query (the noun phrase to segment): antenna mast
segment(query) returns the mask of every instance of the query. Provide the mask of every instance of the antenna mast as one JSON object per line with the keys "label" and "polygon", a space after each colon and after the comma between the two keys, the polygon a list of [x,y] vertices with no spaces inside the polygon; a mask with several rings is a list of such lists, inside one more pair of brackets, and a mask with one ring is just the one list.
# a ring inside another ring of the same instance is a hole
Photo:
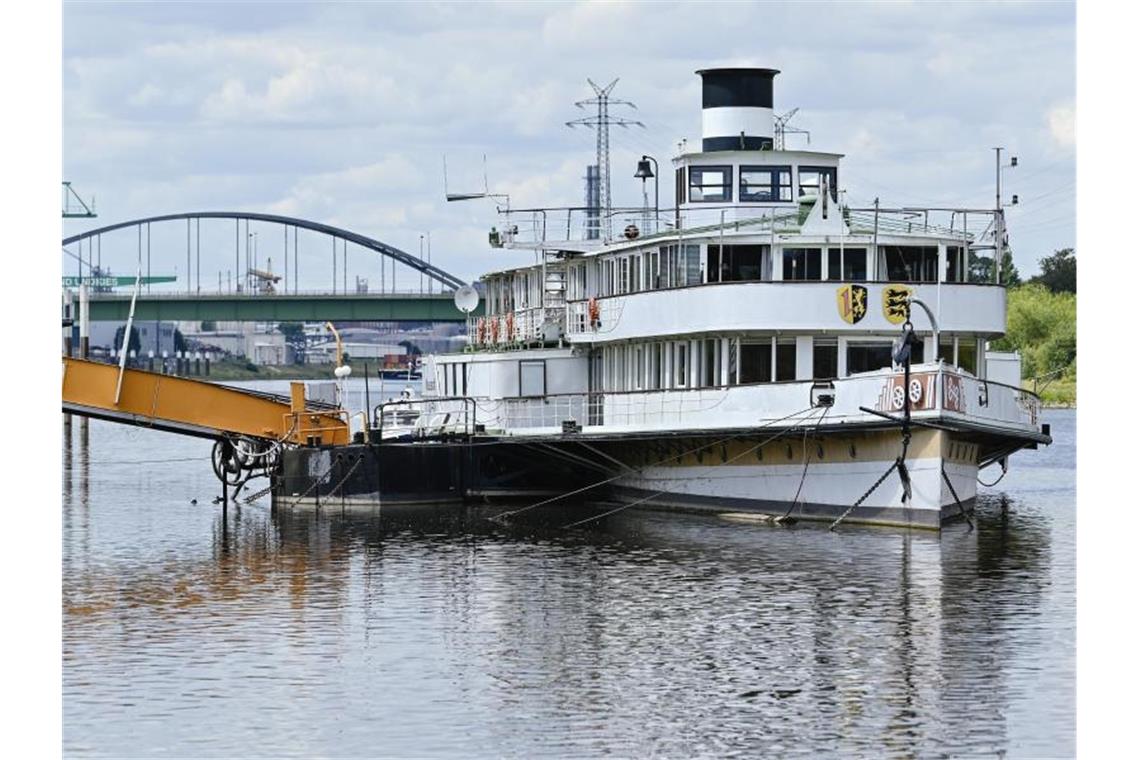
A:
{"label": "antenna mast", "polygon": [[806,135],[808,145],[810,145],[810,131],[789,125],[790,120],[799,111],[798,107],[782,115],[774,117],[774,150],[785,150],[785,135],[788,133],[795,133]]}
{"label": "antenna mast", "polygon": [[580,109],[588,105],[597,105],[597,115],[566,122],[567,126],[588,126],[596,129],[596,157],[599,174],[599,197],[603,219],[602,226],[604,240],[608,241],[612,239],[611,215],[612,205],[610,171],[609,128],[611,124],[626,127],[633,125],[644,127],[643,123],[609,115],[609,105],[626,105],[636,109],[636,105],[631,102],[611,98],[610,95],[619,80],[615,79],[604,88],[597,85],[590,78],[586,79],[595,92],[595,97],[574,103]]}

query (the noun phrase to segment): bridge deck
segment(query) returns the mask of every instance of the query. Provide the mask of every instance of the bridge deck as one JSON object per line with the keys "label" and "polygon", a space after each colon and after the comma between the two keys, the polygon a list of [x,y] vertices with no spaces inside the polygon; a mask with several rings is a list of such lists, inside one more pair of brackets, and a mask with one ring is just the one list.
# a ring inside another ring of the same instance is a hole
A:
{"label": "bridge deck", "polygon": [[[279,294],[267,295],[225,294],[140,294],[136,306],[136,320],[235,321],[410,321],[463,322],[467,317],[455,307],[452,293],[432,294]],[[90,300],[90,316],[93,321],[126,321],[131,299],[130,294],[93,294]],[[481,305],[476,314],[483,313]]]}

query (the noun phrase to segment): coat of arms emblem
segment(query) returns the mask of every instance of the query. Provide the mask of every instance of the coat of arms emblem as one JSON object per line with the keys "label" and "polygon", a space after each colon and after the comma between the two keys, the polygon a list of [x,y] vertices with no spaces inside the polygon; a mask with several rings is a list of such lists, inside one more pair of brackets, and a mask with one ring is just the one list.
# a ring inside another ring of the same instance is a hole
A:
{"label": "coat of arms emblem", "polygon": [[911,287],[890,285],[883,288],[882,295],[882,307],[885,318],[892,324],[901,324],[906,321],[908,312],[908,301],[914,291]]}
{"label": "coat of arms emblem", "polygon": [[867,288],[860,285],[847,284],[838,288],[836,294],[839,313],[842,319],[849,324],[856,324],[866,315],[867,307]]}

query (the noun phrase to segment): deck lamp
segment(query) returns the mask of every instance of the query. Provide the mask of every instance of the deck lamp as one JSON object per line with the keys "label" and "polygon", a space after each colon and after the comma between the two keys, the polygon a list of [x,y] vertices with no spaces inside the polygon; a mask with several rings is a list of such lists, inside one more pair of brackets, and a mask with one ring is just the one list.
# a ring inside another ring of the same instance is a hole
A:
{"label": "deck lamp", "polygon": [[[645,181],[650,178],[654,178],[655,184],[654,227],[654,232],[656,232],[656,225],[659,212],[659,181],[657,175],[659,169],[657,160],[651,156],[643,155],[638,162],[637,170],[634,177],[642,180],[643,184],[643,198],[645,195]],[[650,167],[650,160],[653,164],[653,168]]]}

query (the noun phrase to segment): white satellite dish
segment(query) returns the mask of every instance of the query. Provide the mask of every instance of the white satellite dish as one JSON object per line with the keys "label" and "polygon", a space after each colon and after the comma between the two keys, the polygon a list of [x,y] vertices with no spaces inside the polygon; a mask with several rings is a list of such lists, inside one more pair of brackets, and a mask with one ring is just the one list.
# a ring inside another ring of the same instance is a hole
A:
{"label": "white satellite dish", "polygon": [[454,297],[454,302],[457,308],[461,311],[468,314],[475,310],[479,303],[479,294],[477,290],[470,285],[464,285],[456,291]]}

